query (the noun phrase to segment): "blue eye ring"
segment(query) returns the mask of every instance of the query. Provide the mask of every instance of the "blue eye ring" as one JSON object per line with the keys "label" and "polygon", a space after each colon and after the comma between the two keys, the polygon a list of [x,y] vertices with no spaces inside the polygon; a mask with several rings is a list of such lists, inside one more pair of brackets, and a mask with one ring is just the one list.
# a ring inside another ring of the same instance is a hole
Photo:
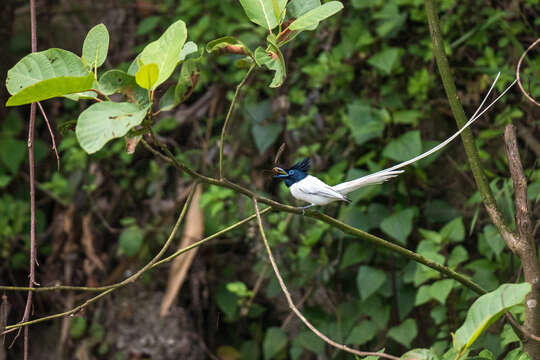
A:
{"label": "blue eye ring", "polygon": [[289,170],[288,173],[289,175],[293,175],[294,174],[294,170]]}

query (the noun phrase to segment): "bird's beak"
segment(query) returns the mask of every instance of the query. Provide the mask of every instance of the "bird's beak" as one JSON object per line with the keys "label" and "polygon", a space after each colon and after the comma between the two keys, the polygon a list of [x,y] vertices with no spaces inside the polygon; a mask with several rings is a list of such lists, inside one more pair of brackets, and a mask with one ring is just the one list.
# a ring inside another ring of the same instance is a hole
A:
{"label": "bird's beak", "polygon": [[274,176],[272,177],[277,178],[283,178],[288,177],[288,173],[284,170],[283,169],[278,167],[274,167],[273,170]]}

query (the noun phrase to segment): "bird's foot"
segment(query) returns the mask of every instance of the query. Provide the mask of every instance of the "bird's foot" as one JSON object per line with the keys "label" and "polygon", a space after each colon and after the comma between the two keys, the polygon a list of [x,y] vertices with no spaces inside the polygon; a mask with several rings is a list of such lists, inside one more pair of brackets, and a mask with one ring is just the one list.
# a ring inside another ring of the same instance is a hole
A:
{"label": "bird's foot", "polygon": [[305,206],[301,207],[303,217],[305,215],[305,211],[306,209],[311,207],[315,205],[313,204],[312,204]]}

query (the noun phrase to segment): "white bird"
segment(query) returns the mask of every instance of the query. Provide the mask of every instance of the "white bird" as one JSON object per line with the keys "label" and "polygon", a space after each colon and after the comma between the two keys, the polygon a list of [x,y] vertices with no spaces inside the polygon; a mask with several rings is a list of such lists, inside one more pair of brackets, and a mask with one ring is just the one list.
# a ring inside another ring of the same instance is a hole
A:
{"label": "white bird", "polygon": [[328,185],[316,177],[307,174],[310,167],[309,157],[303,160],[286,170],[276,166],[273,170],[275,178],[283,180],[294,198],[310,203],[309,205],[302,207],[302,211],[309,207],[316,205],[325,205],[334,201],[343,201],[350,202],[346,195],[351,192],[368,185],[379,184],[397,176],[404,171],[399,169],[424,158],[443,148],[460,134],[501,98],[516,82],[516,80],[510,85],[491,103],[486,108],[480,112],[481,109],[495,85],[500,75],[500,72],[495,79],[488,92],[477,110],[466,124],[448,139],[431,149],[411,159],[375,173],[333,186]]}

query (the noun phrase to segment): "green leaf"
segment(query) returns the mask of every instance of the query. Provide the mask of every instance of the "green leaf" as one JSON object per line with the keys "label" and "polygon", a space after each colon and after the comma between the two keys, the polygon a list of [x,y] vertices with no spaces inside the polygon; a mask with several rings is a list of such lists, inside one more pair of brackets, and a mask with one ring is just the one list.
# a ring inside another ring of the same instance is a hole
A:
{"label": "green leaf", "polygon": [[137,85],[135,78],[135,76],[129,75],[123,71],[114,69],[116,70],[110,70],[104,73],[99,80],[99,90],[106,95],[110,95],[116,93],[120,93],[124,95],[128,102],[135,103],[141,108],[146,107],[149,103],[148,91]]}
{"label": "green leaf", "polygon": [[143,66],[139,68],[135,76],[136,82],[139,86],[145,89],[152,89],[153,86],[157,81],[159,77],[159,69],[157,65],[153,63],[149,64]]}
{"label": "green leaf", "polygon": [[402,111],[397,111],[392,114],[393,122],[397,124],[411,124],[415,125],[417,124],[419,119],[422,115],[422,112],[421,112],[417,110],[400,110]]}
{"label": "green leaf", "polygon": [[103,24],[98,24],[91,29],[88,33],[85,39],[83,44],[82,57],[86,62],[86,63],[91,65],[92,68],[96,68],[101,66],[104,62],[107,56],[109,44],[109,34],[105,25]]}
{"label": "green leaf", "polygon": [[216,302],[221,311],[225,314],[225,321],[233,321],[237,317],[238,303],[238,299],[239,299],[237,295],[227,290],[225,286],[221,286],[218,290],[216,298]]}
{"label": "green leaf", "polygon": [[231,53],[242,54],[246,55],[253,56],[251,50],[240,41],[234,37],[230,36],[226,36],[210,41],[206,46],[206,50],[208,53],[212,53],[216,52],[221,53]]}
{"label": "green leaf", "polygon": [[271,48],[271,51],[265,51],[262,47],[258,47],[255,52],[255,59],[257,63],[265,66],[270,70],[274,71],[274,76],[270,85],[268,85],[272,88],[280,87],[281,86],[286,75],[286,71],[284,59],[282,54],[279,48],[273,43],[269,43],[269,47]]}
{"label": "green leaf", "polygon": [[136,255],[139,251],[141,247],[143,239],[143,235],[141,229],[137,225],[133,225],[123,230],[119,237],[118,250],[118,255],[125,255],[129,257]]}
{"label": "green leaf", "polygon": [[[55,78],[86,78],[89,74],[80,57],[71,52],[65,50],[52,48],[44,51],[32,53],[26,56],[8,71],[6,82],[6,86],[10,94],[14,95],[28,87],[42,81]],[[83,90],[88,90],[91,86]]]}
{"label": "green leaf", "polygon": [[[240,3],[244,10],[247,16],[251,21],[264,28],[270,30],[274,29],[278,24],[279,19],[277,19],[274,12],[274,8],[272,0],[240,0]],[[287,0],[278,0],[277,4],[280,12],[281,13],[285,6]]]}
{"label": "green leaf", "polygon": [[343,253],[343,257],[340,264],[340,269],[344,269],[349,266],[363,261],[369,259],[372,253],[367,246],[364,246],[356,242],[349,244]]}
{"label": "green leaf", "polygon": [[400,55],[400,50],[397,48],[388,48],[372,56],[368,61],[369,64],[381,71],[386,75],[390,74],[392,70],[399,61]]}
{"label": "green leaf", "polygon": [[243,282],[239,281],[235,281],[237,282],[232,282],[227,284],[226,287],[227,290],[235,294],[240,297],[242,297],[248,295],[248,290],[246,286]]}
{"label": "green leaf", "polygon": [[391,141],[384,149],[382,154],[386,157],[394,160],[399,162],[408,160],[418,155],[422,152],[422,144],[420,136],[420,131],[414,130],[406,133],[396,139]]}
{"label": "green leaf", "polygon": [[23,141],[11,138],[0,139],[0,158],[2,162],[13,175],[16,175],[21,164],[24,159],[26,154],[27,144]]}
{"label": "green leaf", "polygon": [[27,104],[44,100],[65,95],[83,92],[91,89],[94,81],[94,77],[93,74],[89,74],[84,77],[59,77],[38,82],[25,88],[8,99],[5,106],[15,106]]}
{"label": "green leaf", "polygon": [[437,360],[440,358],[430,349],[414,349],[407,352],[400,357],[400,360]]}
{"label": "green leaf", "polygon": [[390,329],[387,336],[393,339],[407,348],[410,347],[411,343],[417,335],[418,332],[417,327],[415,320],[409,318],[399,325]]}
{"label": "green leaf", "polygon": [[464,240],[465,236],[465,228],[461,217],[459,217],[446,224],[441,230],[441,235],[445,238],[451,241],[456,242],[460,242]]}
{"label": "green leaf", "polygon": [[187,56],[197,52],[198,48],[197,44],[196,43],[192,41],[189,41],[185,43],[180,52],[179,59],[181,61],[185,60]]}
{"label": "green leaf", "polygon": [[298,19],[298,18],[306,13],[311,10],[317,8],[321,6],[321,0],[293,0],[288,2],[287,7],[287,14],[291,17]]}
{"label": "green leaf", "polygon": [[523,303],[527,294],[531,291],[531,286],[528,282],[518,284],[504,284],[492,292],[483,295],[477,299],[469,309],[464,323],[456,332],[454,338],[454,348],[460,351],[468,349],[478,337],[483,332],[506,311],[512,307]]}
{"label": "green leaf", "polygon": [[182,66],[179,77],[178,82],[174,90],[175,106],[187,100],[192,93],[198,81],[200,70],[200,64],[201,58],[195,59],[188,59]]}
{"label": "green leaf", "polygon": [[455,247],[450,254],[449,258],[448,259],[448,266],[453,269],[454,269],[461,263],[467,260],[468,258],[468,253],[466,249],[464,247],[460,245],[460,246]]}
{"label": "green leaf", "polygon": [[359,292],[361,296],[362,301],[370,297],[374,293],[382,286],[386,279],[386,274],[382,271],[369,266],[361,266],[358,270],[356,281]]}
{"label": "green leaf", "polygon": [[385,127],[385,123],[379,111],[372,108],[367,104],[356,101],[348,105],[348,111],[347,116],[349,121],[348,122],[350,128],[354,139],[357,144],[360,145],[372,139],[382,136]]}
{"label": "green leaf", "polygon": [[261,154],[265,152],[275,141],[278,137],[282,130],[282,124],[271,124],[263,125],[255,124],[252,128],[252,134],[256,144],[257,148]]}
{"label": "green leaf", "polygon": [[450,293],[455,283],[455,281],[451,279],[444,279],[435,282],[431,285],[430,290],[431,297],[435,299],[441,303],[441,304],[445,304],[446,299]]}
{"label": "green leaf", "polygon": [[407,208],[409,209],[402,210],[395,213],[391,216],[383,220],[380,226],[383,231],[388,235],[392,237],[402,244],[406,244],[408,236],[409,236],[412,230],[412,223],[413,219],[416,214],[416,208]]}
{"label": "green leaf", "polygon": [[145,117],[148,108],[141,109],[132,103],[126,103],[102,102],[93,104],[80,114],[76,126],[76,132],[77,138],[81,146],[86,152],[90,154],[99,150],[109,141],[114,138],[122,137],[132,128],[140,124]]}
{"label": "green leaf", "polygon": [[330,1],[322,5],[307,12],[291,23],[288,28],[295,31],[312,30],[319,24],[319,22],[333,15],[343,9],[343,4],[339,1]]}
{"label": "green leaf", "polygon": [[353,328],[347,339],[345,343],[347,344],[360,346],[368,342],[374,338],[377,332],[377,328],[375,324],[369,320],[363,320],[362,322]]}
{"label": "green leaf", "polygon": [[324,353],[325,346],[325,342],[321,339],[314,333],[310,330],[302,332],[296,338],[302,347],[316,354],[321,355]]}
{"label": "green leaf", "polygon": [[267,360],[273,359],[272,358],[284,349],[287,344],[287,337],[285,333],[281,328],[275,327],[269,327],[266,332],[263,343],[263,347],[264,359]]}
{"label": "green leaf", "polygon": [[185,23],[180,19],[167,28],[160,38],[148,44],[134,61],[130,67],[128,73],[133,74],[138,71],[138,67],[149,64],[157,64],[159,71],[158,79],[151,89],[152,91],[170,77],[180,60],[180,55],[187,37],[187,31]]}
{"label": "green leaf", "polygon": [[486,225],[483,230],[483,235],[487,243],[494,254],[498,257],[505,248],[506,244],[502,238],[499,233],[493,225]]}
{"label": "green leaf", "polygon": [[71,318],[69,324],[70,322],[69,330],[70,334],[73,339],[78,339],[82,337],[85,333],[87,325],[87,322],[85,318],[81,316],[76,316],[72,318]]}

